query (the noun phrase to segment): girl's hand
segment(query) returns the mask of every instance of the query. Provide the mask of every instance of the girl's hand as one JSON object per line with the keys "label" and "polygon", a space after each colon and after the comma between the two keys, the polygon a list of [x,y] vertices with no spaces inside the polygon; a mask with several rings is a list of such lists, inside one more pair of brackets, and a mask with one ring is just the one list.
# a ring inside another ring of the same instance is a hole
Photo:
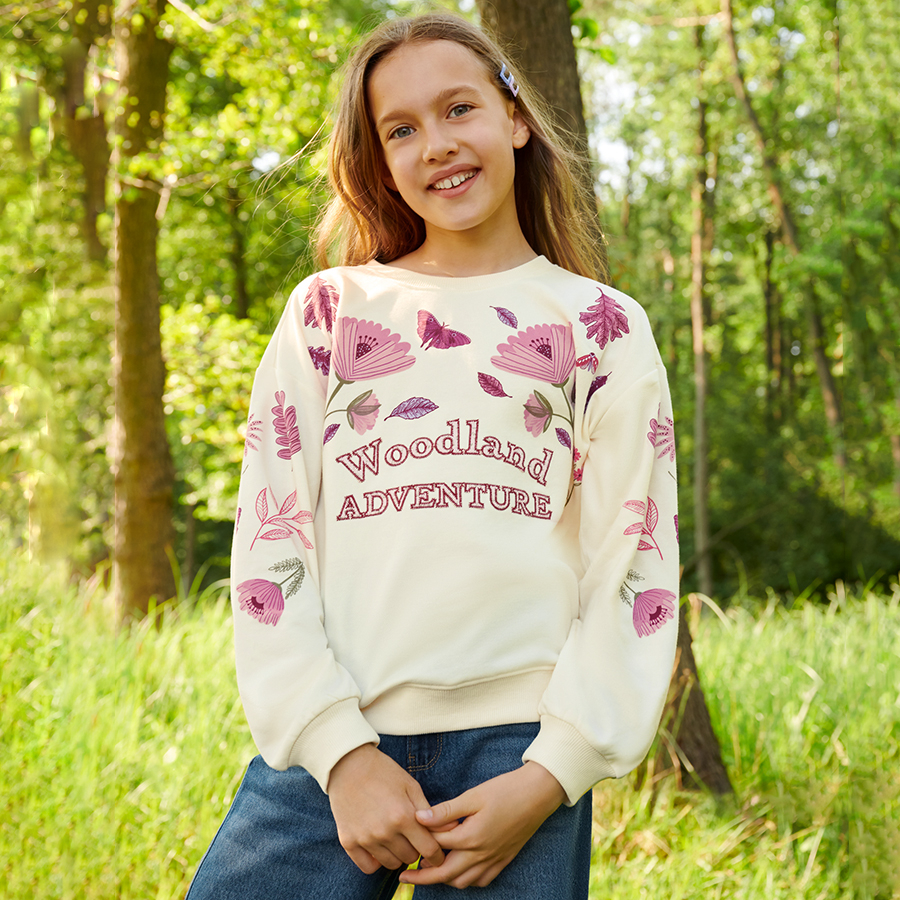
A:
{"label": "girl's hand", "polygon": [[404,770],[372,744],[365,744],[345,755],[332,769],[328,783],[328,796],[337,827],[340,843],[357,867],[367,874],[373,874],[381,865],[392,870],[416,862],[420,856],[431,866],[440,866],[444,859],[443,851],[430,830],[416,820],[416,810],[427,810],[429,805],[418,783]]}
{"label": "girl's hand", "polygon": [[[565,799],[564,791],[557,780],[539,764],[529,761],[515,771],[496,777],[448,801],[417,813],[417,820],[430,828],[438,843],[448,852],[443,862],[436,866],[429,861],[417,870],[406,871],[400,875],[401,882],[418,885],[444,883],[457,888],[488,885],[512,860],[545,820],[554,812]],[[465,819],[450,831],[439,831],[447,825],[455,823],[458,819]]]}

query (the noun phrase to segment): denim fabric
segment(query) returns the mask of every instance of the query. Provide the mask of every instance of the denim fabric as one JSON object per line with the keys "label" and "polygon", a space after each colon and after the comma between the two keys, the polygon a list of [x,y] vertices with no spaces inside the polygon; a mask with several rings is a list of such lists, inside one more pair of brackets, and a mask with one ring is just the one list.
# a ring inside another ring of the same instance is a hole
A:
{"label": "denim fabric", "polygon": [[[340,846],[328,799],[307,771],[295,766],[283,772],[271,769],[258,756],[250,764],[230,810],[196,872],[186,900],[384,900],[390,900],[396,890],[401,869],[362,874]],[[443,885],[416,887],[415,900],[473,897],[496,900],[586,900],[588,893],[591,840],[591,798],[589,792],[573,807],[560,807],[540,828],[509,866],[486,888],[457,889]],[[431,804],[445,801],[491,778],[520,767],[522,754],[537,734],[539,726],[531,723],[416,736],[382,736],[381,749],[414,776]]]}

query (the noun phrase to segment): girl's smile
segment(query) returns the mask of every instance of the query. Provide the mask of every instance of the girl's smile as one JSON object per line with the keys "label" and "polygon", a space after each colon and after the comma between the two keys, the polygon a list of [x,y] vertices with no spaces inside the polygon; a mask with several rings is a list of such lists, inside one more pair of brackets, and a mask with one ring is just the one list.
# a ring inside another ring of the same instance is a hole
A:
{"label": "girl's smile", "polygon": [[368,82],[368,102],[385,162],[384,180],[425,223],[426,239],[421,249],[434,253],[462,246],[517,245],[523,239],[517,216],[514,191],[515,149],[526,145],[531,133],[512,100],[504,96],[472,52],[453,41],[438,41],[404,45],[377,64]]}

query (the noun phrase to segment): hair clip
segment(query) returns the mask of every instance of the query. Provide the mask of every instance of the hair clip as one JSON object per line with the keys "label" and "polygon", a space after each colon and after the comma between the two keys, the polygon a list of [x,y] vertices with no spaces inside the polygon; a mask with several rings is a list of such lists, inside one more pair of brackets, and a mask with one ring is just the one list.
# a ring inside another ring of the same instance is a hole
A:
{"label": "hair clip", "polygon": [[506,87],[513,98],[517,97],[519,91],[519,87],[512,74],[507,68],[505,62],[500,69],[499,76],[500,79]]}

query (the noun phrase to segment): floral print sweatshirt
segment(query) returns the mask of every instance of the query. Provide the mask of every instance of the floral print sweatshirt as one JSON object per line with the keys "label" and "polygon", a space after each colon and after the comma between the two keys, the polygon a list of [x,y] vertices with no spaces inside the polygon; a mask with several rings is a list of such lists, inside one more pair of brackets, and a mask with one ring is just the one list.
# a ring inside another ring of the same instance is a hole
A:
{"label": "floral print sweatshirt", "polygon": [[677,628],[678,563],[675,454],[671,405],[664,370],[644,312],[633,299],[603,284],[574,275],[540,257],[506,272],[474,277],[427,276],[377,263],[320,271],[295,289],[257,372],[252,395],[232,559],[233,606],[238,680],[246,715],[261,755],[276,770],[301,764],[326,788],[330,769],[345,753],[384,734],[414,734],[540,721],[540,732],[523,757],[549,769],[573,803],[599,779],[624,775],[642,760],[656,732],[672,669]]}

